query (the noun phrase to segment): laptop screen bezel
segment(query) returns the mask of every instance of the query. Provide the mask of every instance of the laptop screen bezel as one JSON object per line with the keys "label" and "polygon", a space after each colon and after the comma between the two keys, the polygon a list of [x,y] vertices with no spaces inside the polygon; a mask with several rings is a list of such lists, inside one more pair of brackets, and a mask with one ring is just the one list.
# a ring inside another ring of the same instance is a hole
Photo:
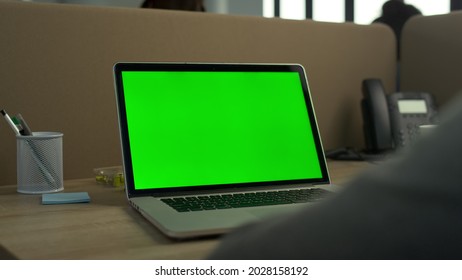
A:
{"label": "laptop screen bezel", "polygon": [[[209,192],[213,191],[220,192],[245,191],[249,188],[254,189],[261,187],[279,187],[283,186],[292,187],[297,184],[329,184],[330,180],[321,140],[307,80],[303,66],[296,64],[239,64],[217,63],[157,63],[135,62],[121,62],[114,65],[115,88],[120,138],[123,158],[124,173],[125,185],[128,197],[150,195],[170,195],[173,193],[182,195],[194,192]],[[298,72],[302,87],[316,150],[318,154],[318,160],[320,169],[322,174],[321,178],[278,181],[224,184],[167,188],[136,189],[134,181],[130,148],[130,144],[127,121],[122,73],[126,71],[188,71],[207,72],[211,71],[234,72]]]}

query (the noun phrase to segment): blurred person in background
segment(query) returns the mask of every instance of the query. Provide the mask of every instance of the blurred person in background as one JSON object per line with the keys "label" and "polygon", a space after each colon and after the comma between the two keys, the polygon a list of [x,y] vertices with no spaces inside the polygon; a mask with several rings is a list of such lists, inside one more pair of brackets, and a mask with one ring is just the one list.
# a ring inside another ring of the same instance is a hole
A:
{"label": "blurred person in background", "polygon": [[146,0],[142,3],[141,8],[167,9],[171,10],[175,10],[196,11],[205,12],[205,7],[203,1],[204,0]]}
{"label": "blurred person in background", "polygon": [[397,42],[397,59],[400,60],[400,44],[401,32],[404,25],[412,16],[419,15],[423,14],[416,7],[404,3],[403,0],[391,0],[384,3],[382,7],[382,15],[378,18],[373,21],[373,23],[382,23],[387,25],[391,27],[395,35]]}

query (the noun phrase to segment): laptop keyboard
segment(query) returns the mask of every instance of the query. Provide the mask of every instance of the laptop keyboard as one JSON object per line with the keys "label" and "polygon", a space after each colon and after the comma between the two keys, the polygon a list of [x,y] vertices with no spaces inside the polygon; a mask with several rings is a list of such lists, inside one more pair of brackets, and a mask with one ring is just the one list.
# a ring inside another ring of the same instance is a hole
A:
{"label": "laptop keyboard", "polygon": [[280,191],[257,192],[249,193],[224,194],[220,195],[198,196],[193,196],[173,198],[166,198],[161,200],[179,212],[211,210],[233,208],[251,207],[262,206],[286,204],[313,202],[323,198],[330,192],[319,188],[314,188],[310,189],[304,189]]}

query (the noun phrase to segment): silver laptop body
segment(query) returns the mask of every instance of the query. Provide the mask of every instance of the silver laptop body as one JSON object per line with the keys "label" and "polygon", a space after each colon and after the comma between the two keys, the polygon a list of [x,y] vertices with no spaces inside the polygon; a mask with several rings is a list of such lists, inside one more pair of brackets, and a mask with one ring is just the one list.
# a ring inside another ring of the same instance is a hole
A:
{"label": "silver laptop body", "polygon": [[270,192],[306,189],[331,189],[330,181],[305,72],[301,65],[289,64],[232,64],[210,63],[117,63],[114,67],[116,96],[127,196],[130,205],[165,234],[173,238],[190,238],[202,236],[223,234],[243,224],[297,209],[308,203],[297,203],[266,205],[251,206],[247,203],[236,208],[227,206],[223,207],[184,208],[176,209],[169,203],[209,198],[237,196],[259,196]]}

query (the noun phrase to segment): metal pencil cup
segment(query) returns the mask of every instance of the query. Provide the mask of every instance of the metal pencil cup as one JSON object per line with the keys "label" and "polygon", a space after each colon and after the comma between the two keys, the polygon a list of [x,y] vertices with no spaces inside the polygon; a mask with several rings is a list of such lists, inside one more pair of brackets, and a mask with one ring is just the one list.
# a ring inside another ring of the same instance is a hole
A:
{"label": "metal pencil cup", "polygon": [[17,190],[19,193],[32,194],[38,194],[58,192],[63,190],[63,163],[62,140],[63,134],[56,132],[34,132],[32,136],[17,136]]}

